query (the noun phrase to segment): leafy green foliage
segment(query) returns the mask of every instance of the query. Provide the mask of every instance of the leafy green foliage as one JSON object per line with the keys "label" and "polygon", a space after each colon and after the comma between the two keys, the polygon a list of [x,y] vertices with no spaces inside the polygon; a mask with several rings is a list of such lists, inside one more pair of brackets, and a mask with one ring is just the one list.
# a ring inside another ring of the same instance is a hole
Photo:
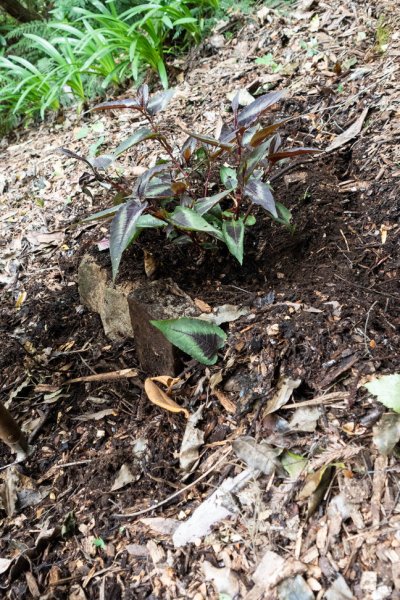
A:
{"label": "leafy green foliage", "polygon": [[[260,97],[239,112],[238,94],[232,102],[232,123],[225,123],[219,138],[190,131],[181,148],[175,148],[157,122],[156,115],[165,108],[173,95],[173,89],[149,97],[148,85],[142,85],[134,98],[105,102],[98,105],[93,110],[131,110],[147,121],[147,126],[138,129],[114,150],[95,159],[80,156],[65,148],[60,150],[66,155],[82,162],[91,170],[83,178],[82,189],[87,192],[89,187],[97,182],[112,189],[114,193],[114,204],[122,204],[93,215],[85,220],[112,217],[110,247],[114,280],[124,251],[132,241],[137,240],[143,229],[163,228],[169,241],[177,244],[190,243],[201,249],[212,249],[222,242],[241,265],[244,258],[244,244],[246,228],[254,224],[255,218],[251,213],[256,205],[262,207],[274,221],[291,229],[291,213],[283,204],[276,202],[268,179],[276,164],[283,160],[320,151],[312,148],[282,148],[282,139],[277,130],[285,121],[264,125],[262,116],[285,95],[282,91],[273,92]],[[134,184],[107,174],[106,169],[122,154],[137,143],[152,140],[160,145],[164,158],[135,180]],[[219,173],[219,180],[212,179],[215,173]],[[208,193],[212,187],[214,194]]]}
{"label": "leafy green foliage", "polygon": [[157,320],[149,321],[153,326],[160,330],[163,334],[171,343],[190,356],[203,364],[210,365],[214,364],[217,360],[217,352],[225,343],[227,337],[224,331],[218,326],[209,322],[194,318],[184,318],[177,319]]}
{"label": "leafy green foliage", "polygon": [[[47,109],[56,110],[61,106],[76,103],[81,104],[91,96],[100,94],[111,85],[118,85],[128,79],[139,80],[146,68],[150,67],[158,73],[164,88],[169,87],[164,55],[176,54],[186,49],[191,43],[200,41],[202,35],[203,17],[208,11],[215,10],[219,0],[154,0],[150,3],[133,4],[119,0],[81,0],[74,2],[67,0],[58,0],[50,15],[53,20],[33,22],[12,27],[5,37],[10,46],[5,56],[0,58],[0,112],[4,118],[15,117],[31,118],[39,114],[43,117]],[[153,97],[154,107],[157,113],[159,99]],[[153,106],[149,105],[148,110],[152,115]],[[168,102],[168,97],[163,96],[162,102]]]}

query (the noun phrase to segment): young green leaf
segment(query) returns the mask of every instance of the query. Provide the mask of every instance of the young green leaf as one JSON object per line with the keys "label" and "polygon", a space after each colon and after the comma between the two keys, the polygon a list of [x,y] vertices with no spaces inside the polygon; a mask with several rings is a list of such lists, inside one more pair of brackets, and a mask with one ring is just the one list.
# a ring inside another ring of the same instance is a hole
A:
{"label": "young green leaf", "polygon": [[221,232],[210,224],[201,216],[195,211],[189,208],[178,206],[170,216],[169,221],[175,226],[186,231],[205,232],[221,240],[225,239],[224,238]]}
{"label": "young green leaf", "polygon": [[236,170],[228,166],[222,166],[220,170],[220,175],[221,181],[226,188],[230,190],[237,187],[237,175]]}
{"label": "young green leaf", "polygon": [[291,226],[292,215],[291,211],[284,206],[284,205],[279,202],[276,202],[275,205],[277,210],[278,216],[279,217],[274,220],[281,224],[286,226],[289,227]]}
{"label": "young green leaf", "polygon": [[262,206],[266,211],[270,212],[273,217],[278,218],[278,215],[276,207],[274,198],[272,194],[268,185],[255,178],[251,178],[246,185],[244,189],[244,194],[255,204]]}
{"label": "young green leaf", "polygon": [[142,204],[132,199],[132,201],[122,205],[116,215],[111,224],[110,233],[110,250],[113,278],[114,282],[117,275],[120,262],[123,252],[129,245],[136,233],[138,227],[137,222],[140,216],[147,206],[147,203]]}
{"label": "young green leaf", "polygon": [[276,91],[264,95],[258,98],[253,102],[241,111],[238,116],[238,126],[247,128],[249,126],[255,121],[271,106],[280,100],[284,97],[285,93],[284,91]]}
{"label": "young green leaf", "polygon": [[237,219],[239,220],[223,221],[222,228],[224,239],[229,251],[238,261],[242,265],[243,261],[244,243],[244,235],[245,227],[243,218]]}
{"label": "young green leaf", "polygon": [[153,326],[160,330],[163,334],[171,343],[190,356],[203,364],[210,365],[214,364],[217,360],[217,352],[224,344],[227,337],[224,331],[219,327],[209,322],[199,319],[183,317],[185,318],[151,321],[150,322]]}
{"label": "young green leaf", "polygon": [[117,205],[96,213],[85,218],[82,222],[84,223],[100,219],[107,218],[113,215],[120,209],[120,205]]}
{"label": "young green leaf", "polygon": [[270,142],[270,140],[268,140],[254,148],[251,149],[244,153],[239,168],[239,177],[246,181],[248,180],[250,176],[254,171],[265,156],[266,156]]}

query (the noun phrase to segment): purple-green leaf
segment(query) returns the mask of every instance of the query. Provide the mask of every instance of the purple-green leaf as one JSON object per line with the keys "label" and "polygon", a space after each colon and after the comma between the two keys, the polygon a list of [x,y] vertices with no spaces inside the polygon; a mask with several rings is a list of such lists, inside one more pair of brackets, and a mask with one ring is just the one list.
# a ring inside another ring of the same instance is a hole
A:
{"label": "purple-green leaf", "polygon": [[206,214],[209,211],[225,197],[232,193],[232,189],[229,189],[214,195],[210,197],[200,198],[202,199],[197,200],[194,206],[194,210],[200,215]]}
{"label": "purple-green leaf", "polygon": [[278,214],[276,209],[275,202],[274,198],[268,185],[255,178],[249,180],[244,189],[244,193],[253,203],[261,206],[273,216],[273,217],[278,218]]}
{"label": "purple-green leaf", "polygon": [[229,151],[233,149],[233,144],[227,143],[216,139],[210,136],[205,135],[187,131],[183,130],[186,133],[192,137],[208,145],[224,149]]}
{"label": "purple-green leaf", "polygon": [[270,141],[269,139],[258,146],[249,150],[243,155],[239,168],[239,173],[240,177],[242,177],[244,181],[247,181],[250,176],[254,171],[257,167],[262,159],[266,156]]}
{"label": "purple-green leaf", "polygon": [[290,149],[275,152],[268,156],[268,160],[273,164],[277,162],[286,158],[292,158],[303,155],[312,154],[323,152],[322,150],[317,149],[309,147],[298,147]]}
{"label": "purple-green leaf", "polygon": [[136,199],[122,205],[116,215],[111,224],[110,233],[110,251],[112,267],[113,281],[115,281],[123,252],[129,245],[133,239],[138,229],[137,222],[139,217],[147,206],[147,203],[139,203]]}
{"label": "purple-green leaf", "polygon": [[159,135],[148,128],[141,128],[136,131],[133,135],[129,137],[119,144],[117,148],[113,152],[114,156],[117,157],[133,146],[145,140],[149,139],[153,139],[159,137]]}
{"label": "purple-green leaf", "polygon": [[243,218],[239,218],[238,220],[223,221],[222,229],[225,242],[227,246],[229,251],[238,261],[241,265],[243,263],[244,241],[244,236],[245,226]]}
{"label": "purple-green leaf", "polygon": [[186,140],[182,146],[181,150],[181,154],[183,157],[186,163],[188,163],[191,157],[195,151],[197,147],[198,143],[198,140],[197,140],[191,136],[189,136]]}
{"label": "purple-green leaf", "polygon": [[285,119],[261,129],[254,134],[251,139],[249,143],[253,147],[257,146],[261,143],[266,139],[272,135],[285,123],[290,119]]}
{"label": "purple-green leaf", "polygon": [[217,229],[207,222],[202,216],[192,209],[186,207],[178,206],[170,216],[170,222],[175,226],[186,231],[202,232],[207,233],[218,239],[223,240],[223,237],[221,231]]}
{"label": "purple-green leaf", "polygon": [[66,148],[62,147],[61,147],[57,150],[61,153],[69,157],[69,158],[73,158],[80,161],[85,163],[87,165],[93,170],[94,169],[92,163],[87,159]]}
{"label": "purple-green leaf", "polygon": [[144,198],[146,195],[146,191],[150,181],[153,177],[159,173],[164,172],[170,169],[171,165],[170,163],[162,163],[164,164],[154,166],[146,171],[138,178],[135,191],[137,195],[140,199]]}
{"label": "purple-green leaf", "polygon": [[258,98],[253,102],[241,111],[238,116],[238,127],[248,127],[255,121],[271,106],[277,102],[282,99],[285,94],[285,91],[276,91],[264,95]]}
{"label": "purple-green leaf", "polygon": [[157,94],[151,97],[147,105],[147,110],[152,116],[165,109],[171,99],[175,93],[175,89],[172,88],[165,91]]}
{"label": "purple-green leaf", "polygon": [[147,84],[143,84],[138,88],[137,93],[137,100],[140,105],[145,109],[147,105],[149,100],[149,89]]}

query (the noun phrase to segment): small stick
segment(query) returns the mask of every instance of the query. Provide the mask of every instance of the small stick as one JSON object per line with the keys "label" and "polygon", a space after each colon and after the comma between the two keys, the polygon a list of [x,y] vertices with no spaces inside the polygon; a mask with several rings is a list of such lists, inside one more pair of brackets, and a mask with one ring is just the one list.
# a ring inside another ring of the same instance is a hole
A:
{"label": "small stick", "polygon": [[339,400],[344,400],[349,397],[349,393],[345,392],[333,392],[328,394],[318,396],[310,400],[305,401],[301,402],[288,404],[281,407],[283,409],[287,409],[319,405],[325,402],[333,402]]}
{"label": "small stick", "polygon": [[138,376],[138,372],[136,369],[128,368],[109,372],[96,374],[94,375],[84,376],[68,380],[62,386],[68,385],[73,383],[86,382],[101,381],[116,380],[126,378],[134,377]]}
{"label": "small stick", "polygon": [[164,505],[174,498],[196,485],[204,479],[220,465],[225,460],[229,453],[230,453],[231,449],[229,448],[215,464],[211,467],[202,475],[193,482],[189,484],[181,489],[175,492],[171,495],[162,501],[146,509],[141,510],[134,513],[120,514],[112,515],[116,518],[133,518],[152,511]]}

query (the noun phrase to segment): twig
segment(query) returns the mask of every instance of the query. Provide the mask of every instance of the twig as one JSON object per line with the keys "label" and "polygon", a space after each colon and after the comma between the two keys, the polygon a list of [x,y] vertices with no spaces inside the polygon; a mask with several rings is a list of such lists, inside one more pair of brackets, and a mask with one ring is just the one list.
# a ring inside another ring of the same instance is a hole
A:
{"label": "twig", "polygon": [[309,400],[301,402],[288,404],[281,407],[282,409],[301,408],[299,407],[314,406],[322,404],[326,402],[332,402],[340,400],[346,400],[349,396],[349,392],[332,392],[332,393],[321,395]]}
{"label": "twig", "polygon": [[373,309],[378,302],[379,301],[375,301],[371,306],[368,311],[367,314],[364,329],[364,340],[366,352],[367,354],[371,354],[370,350],[368,346],[367,339],[367,330],[370,314]]}
{"label": "twig", "polygon": [[141,510],[134,513],[120,514],[112,515],[116,518],[133,518],[152,511],[155,510],[171,501],[173,499],[189,489],[193,487],[208,476],[212,472],[225,460],[229,453],[230,453],[231,449],[229,448],[215,464],[211,467],[202,475],[193,482],[189,484],[183,488],[175,492],[171,495],[162,501],[146,509]]}
{"label": "twig", "polygon": [[84,382],[103,381],[116,380],[125,378],[136,377],[138,376],[138,371],[135,369],[130,368],[126,369],[119,370],[103,373],[93,374],[95,375],[84,376],[68,380],[62,386],[68,385],[74,383]]}
{"label": "twig", "polygon": [[374,288],[368,288],[364,286],[360,285],[348,280],[337,274],[334,274],[335,277],[340,279],[346,283],[355,287],[363,290],[369,293],[374,293],[378,295],[395,299],[395,300],[399,301],[400,297],[393,294],[388,293],[379,291]]}

